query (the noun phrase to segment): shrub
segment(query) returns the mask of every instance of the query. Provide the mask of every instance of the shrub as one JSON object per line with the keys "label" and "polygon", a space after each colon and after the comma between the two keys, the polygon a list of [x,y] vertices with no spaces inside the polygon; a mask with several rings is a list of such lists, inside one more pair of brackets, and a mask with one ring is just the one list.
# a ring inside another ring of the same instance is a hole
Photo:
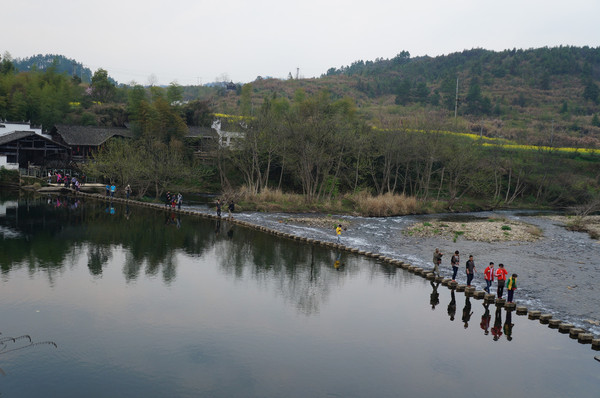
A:
{"label": "shrub", "polygon": [[357,207],[360,213],[367,216],[388,216],[412,214],[416,212],[417,208],[417,199],[414,197],[409,197],[402,194],[398,195],[398,194],[387,193],[382,195],[372,196],[367,192],[362,191],[353,195]]}

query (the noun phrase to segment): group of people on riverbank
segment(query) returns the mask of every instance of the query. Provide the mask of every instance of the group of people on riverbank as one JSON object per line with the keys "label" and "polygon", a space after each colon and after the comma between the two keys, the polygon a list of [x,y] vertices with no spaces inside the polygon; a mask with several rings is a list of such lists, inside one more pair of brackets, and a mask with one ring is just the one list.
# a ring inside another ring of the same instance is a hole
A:
{"label": "group of people on riverbank", "polygon": [[[495,277],[497,281],[497,297],[502,299],[505,286],[508,294],[507,302],[512,303],[513,301],[514,292],[517,288],[516,280],[518,276],[515,272],[507,279],[508,272],[505,268],[504,264],[500,263],[497,269],[494,269],[494,262],[490,262],[484,271],[484,277],[486,284],[485,291],[489,294]],[[470,287],[476,272],[475,262],[473,255],[469,255],[469,259],[465,262],[466,280],[466,285]],[[450,260],[451,266],[453,271],[452,280],[455,282],[460,263],[460,252],[456,250]],[[439,275],[439,266],[441,265],[443,253],[437,247],[433,254],[433,263],[434,265],[433,272]]]}

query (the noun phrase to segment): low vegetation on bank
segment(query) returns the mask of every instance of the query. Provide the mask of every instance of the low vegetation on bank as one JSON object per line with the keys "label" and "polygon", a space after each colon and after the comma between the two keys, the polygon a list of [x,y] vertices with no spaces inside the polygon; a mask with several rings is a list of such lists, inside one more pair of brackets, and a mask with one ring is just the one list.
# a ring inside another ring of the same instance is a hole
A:
{"label": "low vegetation on bank", "polygon": [[530,242],[540,239],[543,235],[541,230],[537,227],[526,223],[502,218],[487,218],[489,219],[473,220],[461,222],[434,220],[416,223],[412,225],[403,231],[404,234],[409,236],[430,237],[441,237],[455,242],[462,239],[467,240],[489,242],[524,241]]}
{"label": "low vegetation on bank", "polygon": [[567,230],[571,231],[587,233],[592,239],[600,241],[600,215],[588,215],[584,216],[578,215],[568,215],[566,216],[554,215],[548,217],[563,224]]}
{"label": "low vegetation on bank", "polygon": [[312,201],[307,201],[305,196],[292,193],[284,193],[280,190],[265,189],[256,194],[246,189],[242,188],[233,193],[224,195],[238,202],[242,209],[248,210],[270,212],[276,211],[294,213],[311,212],[343,214],[348,214],[358,216],[378,217],[395,216],[423,213],[431,210],[433,204],[425,206],[414,197],[408,197],[404,195],[388,193],[374,196],[364,191],[352,194],[345,194],[330,200]]}

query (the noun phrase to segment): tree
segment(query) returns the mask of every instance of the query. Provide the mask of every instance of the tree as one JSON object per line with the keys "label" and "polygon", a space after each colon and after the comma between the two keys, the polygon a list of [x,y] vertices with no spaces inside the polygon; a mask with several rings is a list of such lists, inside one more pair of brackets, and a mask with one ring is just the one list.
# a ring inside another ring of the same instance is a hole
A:
{"label": "tree", "polygon": [[585,87],[583,93],[583,98],[587,100],[591,101],[595,104],[598,104],[600,101],[600,89],[596,83],[594,83],[591,79],[586,82]]}
{"label": "tree", "polygon": [[242,115],[246,116],[250,116],[252,113],[252,83],[248,83],[243,85],[241,89],[240,110]]}
{"label": "tree", "polygon": [[92,96],[96,101],[103,102],[109,102],[113,97],[115,93],[116,89],[114,85],[109,81],[107,71],[101,68],[96,71],[92,77],[91,87],[92,91]]}
{"label": "tree", "polygon": [[183,97],[183,88],[175,82],[171,82],[168,88],[167,89],[167,94],[166,94],[168,102],[172,105],[176,103],[181,101]]}

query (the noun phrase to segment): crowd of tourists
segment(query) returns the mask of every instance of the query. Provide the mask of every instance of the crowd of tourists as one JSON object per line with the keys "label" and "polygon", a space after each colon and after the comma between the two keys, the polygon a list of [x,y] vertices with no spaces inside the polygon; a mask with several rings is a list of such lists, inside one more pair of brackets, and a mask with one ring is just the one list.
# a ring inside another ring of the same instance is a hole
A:
{"label": "crowd of tourists", "polygon": [[61,174],[61,172],[57,171],[52,172],[48,170],[48,184],[55,182],[60,185],[63,184],[65,188],[71,188],[79,191],[85,180],[85,175],[83,175],[79,178],[72,176],[68,174]]}
{"label": "crowd of tourists", "polygon": [[[507,302],[512,303],[514,292],[517,288],[516,282],[518,275],[514,273],[509,277],[504,264],[500,263],[496,270],[494,262],[490,262],[484,271],[484,279],[486,283],[485,291],[491,295],[491,288],[495,278],[497,281],[497,297],[502,299],[505,286],[507,290]],[[470,286],[475,276],[476,270],[475,263],[473,255],[469,255],[469,257],[465,264],[466,280],[466,285]],[[456,250],[450,260],[450,262],[453,272],[452,281],[456,281],[456,278],[460,264],[460,252]],[[433,272],[439,274],[439,266],[441,265],[443,253],[437,247],[433,254],[433,263],[434,265]]]}
{"label": "crowd of tourists", "polygon": [[168,207],[181,209],[181,208],[183,201],[183,195],[180,193],[175,194],[171,194],[170,191],[167,191],[165,199],[165,207]]}

